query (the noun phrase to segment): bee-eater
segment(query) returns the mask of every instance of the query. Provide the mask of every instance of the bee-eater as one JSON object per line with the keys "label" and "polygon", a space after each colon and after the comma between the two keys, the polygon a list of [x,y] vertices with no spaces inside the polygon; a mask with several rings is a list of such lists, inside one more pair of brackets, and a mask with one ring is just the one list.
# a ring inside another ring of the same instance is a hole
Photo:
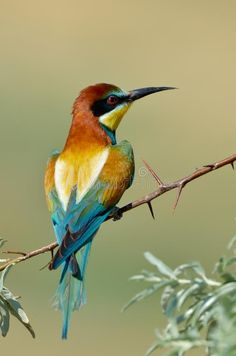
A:
{"label": "bee-eater", "polygon": [[87,262],[93,239],[100,226],[115,209],[125,190],[131,186],[134,175],[134,159],[132,147],[128,141],[124,140],[117,144],[116,139],[116,130],[123,117],[134,101],[150,94],[174,88],[170,87],[151,87],[125,91],[113,85],[107,84],[97,84],[88,87],[81,91],[73,106],[72,115],[73,119],[65,145],[61,152],[54,152],[48,162],[45,177],[45,188],[47,201],[55,234],[59,247],[50,264],[50,269],[55,269],[62,265],[62,269],[60,281],[56,295],[56,305],[62,312],[63,319],[62,338],[66,340],[68,332],[68,324],[73,310],[77,309],[86,302],[84,283],[85,274]]}

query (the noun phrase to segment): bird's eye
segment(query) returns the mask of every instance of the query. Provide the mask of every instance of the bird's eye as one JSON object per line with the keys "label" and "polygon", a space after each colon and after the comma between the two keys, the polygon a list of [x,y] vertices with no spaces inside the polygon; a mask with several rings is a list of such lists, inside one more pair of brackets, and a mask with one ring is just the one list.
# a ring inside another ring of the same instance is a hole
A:
{"label": "bird's eye", "polygon": [[119,99],[118,97],[114,95],[110,95],[107,99],[107,104],[112,105],[116,105],[118,103]]}

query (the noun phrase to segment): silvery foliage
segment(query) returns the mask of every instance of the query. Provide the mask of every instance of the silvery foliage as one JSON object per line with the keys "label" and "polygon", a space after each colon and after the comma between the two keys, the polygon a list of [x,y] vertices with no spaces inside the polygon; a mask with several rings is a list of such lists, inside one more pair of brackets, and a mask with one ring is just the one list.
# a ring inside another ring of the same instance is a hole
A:
{"label": "silvery foliage", "polygon": [[167,319],[166,326],[162,331],[156,330],[156,340],[148,350],[146,356],[158,349],[167,349],[165,355],[172,356],[181,356],[186,354],[190,350],[196,348],[201,348],[201,354],[216,356],[236,356],[236,251],[235,247],[236,239],[236,235],[231,241],[228,247],[230,251],[230,257],[225,256],[221,257],[214,267],[213,274],[213,278],[209,278],[199,262],[193,262],[181,265],[175,269],[172,269],[159,259],[148,252],[144,253],[145,259],[155,268],[152,272],[145,270],[140,274],[131,277],[132,280],[143,282],[148,286],[137,294],[124,306],[123,310],[140,301],[152,295],[160,294],[160,302],[162,310]]}
{"label": "silvery foliage", "polygon": [[[19,298],[13,295],[10,290],[6,288],[4,284],[8,273],[10,269],[11,269],[13,265],[8,265],[10,266],[6,267],[0,275],[0,329],[2,336],[6,336],[9,330],[10,322],[10,316],[13,316],[21,322],[27,329],[31,334],[34,339],[35,333],[31,326],[28,318],[26,314],[18,300]],[[0,238],[0,249],[6,241]],[[8,261],[7,259],[0,259],[0,263],[4,263]]]}

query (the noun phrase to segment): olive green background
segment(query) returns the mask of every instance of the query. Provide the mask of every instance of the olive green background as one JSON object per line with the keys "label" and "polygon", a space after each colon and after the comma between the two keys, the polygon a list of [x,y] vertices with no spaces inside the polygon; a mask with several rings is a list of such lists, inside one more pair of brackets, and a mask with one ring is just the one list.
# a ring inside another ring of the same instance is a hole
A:
{"label": "olive green background", "polygon": [[[119,128],[118,139],[128,139],[133,145],[136,158],[136,177],[132,188],[127,191],[120,204],[125,204],[155,189],[155,183],[143,167],[142,159],[146,159],[165,181],[172,181],[189,173],[197,167],[223,158],[235,152],[236,118],[236,42],[235,1],[173,0],[67,1],[1,0],[0,23],[1,54],[0,59],[0,160],[1,164],[0,183],[1,208],[0,215],[0,235],[8,240],[8,248],[27,251],[50,243],[54,238],[44,198],[43,177],[47,157],[54,148],[63,148],[70,124],[70,112],[73,101],[81,89],[90,84],[101,82],[113,83],[125,89],[162,85],[175,86],[180,89],[150,96],[134,104]],[[236,201],[235,174],[229,166],[191,183],[185,190],[177,210],[173,215],[174,191],[153,202],[157,218],[153,222],[146,206],[140,207],[126,214],[120,222],[106,222],[95,239],[87,273],[88,305],[74,314],[68,342],[60,341],[61,323],[60,314],[51,309],[51,300],[58,281],[58,272],[38,271],[49,259],[50,255],[42,255],[17,266],[8,277],[8,286],[16,295],[20,295],[37,335],[36,340],[31,339],[26,330],[14,320],[9,335],[0,341],[0,353],[37,356],[44,354],[66,355],[131,356],[142,355],[154,339],[154,329],[163,325],[157,296],[151,298],[120,314],[121,307],[143,286],[127,279],[147,266],[142,253],[148,250],[172,266],[192,260],[200,260],[210,274],[214,262],[225,250],[226,244],[235,232]],[[191,355],[203,355],[201,351]]]}

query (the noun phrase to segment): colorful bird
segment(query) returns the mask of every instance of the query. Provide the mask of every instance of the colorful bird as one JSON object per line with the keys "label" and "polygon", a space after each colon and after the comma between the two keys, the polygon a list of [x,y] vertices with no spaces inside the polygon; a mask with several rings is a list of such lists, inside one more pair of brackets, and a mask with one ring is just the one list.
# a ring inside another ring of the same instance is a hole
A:
{"label": "colorful bird", "polygon": [[62,265],[60,281],[56,295],[56,305],[62,312],[63,321],[62,338],[67,339],[69,321],[73,310],[78,309],[86,302],[84,283],[86,267],[93,239],[100,226],[115,209],[125,190],[131,186],[134,175],[134,160],[132,147],[128,141],[124,140],[117,144],[116,139],[116,130],[124,115],[135,100],[150,94],[174,88],[170,87],[150,87],[129,91],[125,91],[113,85],[107,84],[96,84],[83,89],[75,101],[72,112],[73,119],[64,149],[60,152],[54,152],[48,162],[45,177],[45,192],[54,230],[59,247],[49,266],[52,271]]}

